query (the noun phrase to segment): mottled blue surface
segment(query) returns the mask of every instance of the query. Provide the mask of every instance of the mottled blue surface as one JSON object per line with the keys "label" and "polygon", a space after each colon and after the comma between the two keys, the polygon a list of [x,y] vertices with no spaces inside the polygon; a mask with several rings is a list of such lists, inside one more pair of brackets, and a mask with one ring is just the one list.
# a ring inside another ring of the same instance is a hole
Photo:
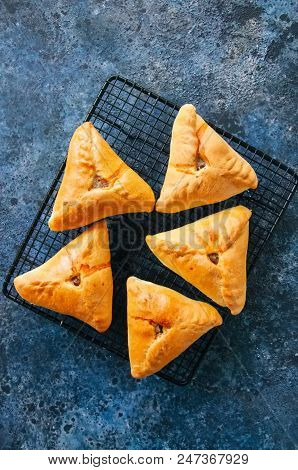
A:
{"label": "mottled blue surface", "polygon": [[[64,155],[73,130],[84,118],[100,87],[109,75],[119,73],[137,81],[174,101],[195,103],[203,115],[275,157],[295,166],[296,160],[294,80],[294,51],[297,28],[293,0],[260,1],[220,0],[182,1],[141,0],[103,1],[2,1],[0,5],[1,129],[1,272],[5,273],[51,182]],[[73,342],[73,335],[1,296],[0,313],[0,448],[135,448],[165,449],[170,448],[294,448],[297,444],[297,382],[294,341],[294,307],[296,288],[297,256],[295,249],[296,214],[293,200],[249,280],[247,306],[244,314],[231,319],[222,329],[191,384],[181,389],[154,376],[140,382],[130,378],[128,363],[80,339]]]}

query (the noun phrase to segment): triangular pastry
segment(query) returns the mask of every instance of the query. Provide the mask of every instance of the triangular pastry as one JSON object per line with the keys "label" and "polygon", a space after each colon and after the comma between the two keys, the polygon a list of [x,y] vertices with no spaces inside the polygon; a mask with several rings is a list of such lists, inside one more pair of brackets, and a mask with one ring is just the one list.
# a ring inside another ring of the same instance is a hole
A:
{"label": "triangular pastry", "polygon": [[110,326],[112,315],[113,280],[110,262],[110,255],[108,231],[105,221],[101,221],[92,226],[64,247],[54,256],[42,265],[14,279],[14,284],[18,294],[30,303],[50,309],[57,312],[75,317],[87,323],[100,332],[104,331]]}
{"label": "triangular pastry", "polygon": [[249,220],[251,216],[251,211],[243,206],[237,206],[214,214],[174,230],[146,237],[147,244],[156,257],[167,267],[193,285],[218,304],[229,308],[232,314],[238,314],[244,308],[246,297],[246,262],[249,232]]}
{"label": "triangular pastry", "polygon": [[109,216],[132,212],[150,212],[154,209],[155,199],[154,194],[149,185],[120,158],[98,132],[91,122],[86,122],[75,130],[70,143],[64,176],[54,204],[53,212],[49,222],[49,227],[55,231],[66,230],[84,226]]}
{"label": "triangular pastry", "polygon": [[248,162],[243,158],[198,115],[194,106],[190,104],[186,104],[181,107],[173,124],[169,163],[161,193],[156,205],[156,211],[172,213],[200,206],[225,200],[250,188],[255,189],[258,184],[257,176]]}
{"label": "triangular pastry", "polygon": [[132,376],[136,378],[144,377],[156,373],[190,346],[195,341],[212,328],[221,324],[223,320],[215,308],[205,303],[192,300],[171,289],[135,278],[131,276],[127,282],[128,345]]}

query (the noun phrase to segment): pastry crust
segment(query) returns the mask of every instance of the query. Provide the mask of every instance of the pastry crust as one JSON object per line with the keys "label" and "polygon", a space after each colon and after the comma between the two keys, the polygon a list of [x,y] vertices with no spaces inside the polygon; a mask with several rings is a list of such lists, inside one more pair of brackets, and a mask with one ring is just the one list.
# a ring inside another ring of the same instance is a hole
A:
{"label": "pastry crust", "polygon": [[110,262],[110,255],[108,231],[105,221],[101,221],[92,226],[64,247],[54,256],[41,266],[15,278],[14,284],[19,295],[29,302],[61,313],[75,317],[87,323],[100,332],[107,330],[111,323],[112,315],[113,280]]}
{"label": "pastry crust", "polygon": [[251,211],[243,206],[238,206],[214,214],[182,227],[152,236],[148,235],[146,241],[150,249],[163,264],[200,290],[219,305],[228,307],[232,314],[239,314],[245,305],[246,295],[246,262],[249,232],[249,220],[251,216]]}
{"label": "pastry crust", "polygon": [[54,231],[67,230],[87,225],[97,220],[119,214],[133,212],[150,212],[154,209],[155,200],[154,193],[148,184],[126,164],[122,160],[112,149],[95,128],[91,122],[86,122],[76,129],[70,143],[64,176],[54,204],[53,212],[49,222],[49,227]]}
{"label": "pastry crust", "polygon": [[250,188],[254,189],[259,185],[255,172],[248,162],[229,146],[227,142],[196,113],[196,108],[190,104],[185,104],[180,109],[174,122],[171,142],[169,163],[161,193],[156,205],[156,211],[161,212],[172,213],[225,200]]}
{"label": "pastry crust", "polygon": [[131,373],[134,378],[141,378],[156,373],[190,346],[195,341],[212,328],[221,324],[223,320],[215,308],[205,303],[192,300],[171,289],[132,277],[127,279],[127,293],[128,339]]}

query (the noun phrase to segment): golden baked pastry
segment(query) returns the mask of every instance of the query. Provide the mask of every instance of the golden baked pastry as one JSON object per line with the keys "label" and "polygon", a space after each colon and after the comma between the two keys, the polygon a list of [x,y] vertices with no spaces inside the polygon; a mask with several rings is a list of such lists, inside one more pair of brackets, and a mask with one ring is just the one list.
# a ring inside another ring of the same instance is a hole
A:
{"label": "golden baked pastry", "polygon": [[173,125],[169,163],[161,193],[156,205],[156,211],[161,212],[173,213],[192,208],[225,200],[250,188],[255,189],[258,184],[257,176],[248,162],[244,159],[197,114],[194,106],[190,104],[185,104],[180,109]]}
{"label": "golden baked pastry", "polygon": [[87,323],[100,332],[107,330],[111,323],[112,315],[113,280],[110,262],[110,255],[108,231],[105,221],[101,221],[92,226],[64,247],[54,256],[42,265],[14,279],[14,284],[18,294],[30,303],[50,309],[60,313],[73,316]]}
{"label": "golden baked pastry", "polygon": [[66,230],[83,226],[106,217],[129,212],[150,212],[154,209],[155,199],[152,189],[146,182],[126,164],[122,160],[112,149],[95,128],[91,122],[86,122],[76,129],[70,143],[64,176],[54,204],[53,212],[49,222],[49,227],[55,231]]}
{"label": "golden baked pastry", "polygon": [[171,289],[141,280],[135,277],[129,277],[127,283],[128,342],[132,377],[141,378],[156,373],[190,346],[195,341],[212,328],[221,324],[223,320],[216,309],[208,304],[190,299]]}
{"label": "golden baked pastry", "polygon": [[228,307],[232,314],[239,314],[245,305],[246,295],[246,262],[249,232],[249,220],[252,212],[244,206],[237,206],[214,214],[174,230],[146,237],[146,241],[150,249],[163,264],[200,290],[219,305]]}

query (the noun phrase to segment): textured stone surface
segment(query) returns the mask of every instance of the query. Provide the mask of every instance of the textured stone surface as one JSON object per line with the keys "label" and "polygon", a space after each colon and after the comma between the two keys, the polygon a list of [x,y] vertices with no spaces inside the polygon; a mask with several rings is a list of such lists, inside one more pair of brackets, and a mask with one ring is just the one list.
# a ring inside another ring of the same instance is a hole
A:
{"label": "textured stone surface", "polygon": [[[297,27],[294,16],[294,0],[228,1],[131,1],[17,1],[3,0],[0,5],[1,129],[1,272],[5,273],[65,153],[72,131],[83,119],[104,80],[111,74],[120,73],[175,101],[195,103],[203,115],[272,155],[294,166],[297,162],[295,156],[294,46]],[[298,437],[294,422],[297,411],[295,396],[294,300],[296,290],[297,254],[295,247],[295,210],[292,202],[250,278],[246,313],[231,320],[224,326],[191,384],[182,389],[155,377],[139,382],[130,378],[128,363],[71,335],[62,329],[1,297],[0,318],[0,448],[228,448],[294,448]]]}

